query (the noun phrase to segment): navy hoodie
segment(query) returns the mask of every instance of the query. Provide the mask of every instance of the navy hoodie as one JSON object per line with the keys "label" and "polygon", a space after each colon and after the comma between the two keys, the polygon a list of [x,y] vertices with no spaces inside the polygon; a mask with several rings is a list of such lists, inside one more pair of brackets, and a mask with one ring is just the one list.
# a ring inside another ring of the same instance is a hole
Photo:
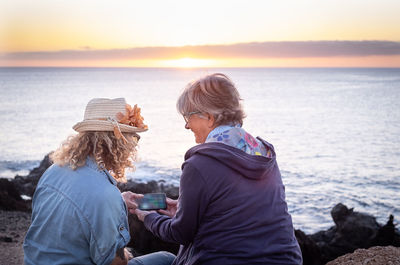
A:
{"label": "navy hoodie", "polygon": [[272,158],[250,155],[236,148],[220,143],[207,143],[198,145],[187,151],[183,165],[180,183],[179,206],[176,215],[172,218],[154,213],[147,215],[144,221],[145,227],[162,240],[181,244],[181,248],[173,264],[185,265],[200,264],[302,264],[301,252],[295,236],[291,218],[287,208],[284,189],[273,146],[258,137],[266,147],[272,151]]}

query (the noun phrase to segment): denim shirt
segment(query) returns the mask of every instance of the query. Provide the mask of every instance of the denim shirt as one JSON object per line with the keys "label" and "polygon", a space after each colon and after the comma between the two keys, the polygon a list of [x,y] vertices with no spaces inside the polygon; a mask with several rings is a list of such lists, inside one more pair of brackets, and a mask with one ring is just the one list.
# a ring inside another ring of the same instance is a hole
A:
{"label": "denim shirt", "polygon": [[105,170],[100,170],[92,159],[88,158],[84,166],[74,170],[66,166],[62,167],[55,165],[51,166],[43,175],[38,184],[33,198],[32,221],[24,242],[24,264],[110,264],[115,257],[117,250],[127,245],[130,239],[126,205],[113,177]]}

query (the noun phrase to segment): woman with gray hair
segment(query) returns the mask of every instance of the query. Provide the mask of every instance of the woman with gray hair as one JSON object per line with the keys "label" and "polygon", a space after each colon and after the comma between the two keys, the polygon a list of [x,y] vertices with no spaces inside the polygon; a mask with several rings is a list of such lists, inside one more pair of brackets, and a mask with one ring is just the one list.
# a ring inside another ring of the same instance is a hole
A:
{"label": "woman with gray hair", "polygon": [[167,199],[168,210],[159,210],[159,213],[134,210],[137,216],[153,234],[166,241],[179,243],[181,248],[173,264],[302,264],[301,252],[295,236],[291,218],[287,208],[284,189],[273,146],[259,137],[255,138],[242,128],[243,120],[245,116],[240,103],[240,96],[233,82],[224,74],[216,73],[201,78],[189,84],[177,101],[177,109],[184,117],[186,129],[190,129],[194,134],[197,145],[187,151],[182,168],[179,197],[177,201]]}

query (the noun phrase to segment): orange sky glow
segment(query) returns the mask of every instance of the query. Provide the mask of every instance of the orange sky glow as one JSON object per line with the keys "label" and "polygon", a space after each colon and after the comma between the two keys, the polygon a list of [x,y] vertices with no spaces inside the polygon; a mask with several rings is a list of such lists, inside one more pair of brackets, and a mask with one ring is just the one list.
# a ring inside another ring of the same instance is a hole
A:
{"label": "orange sky glow", "polygon": [[400,17],[397,12],[400,8],[400,1],[390,0],[375,1],[365,0],[331,1],[305,0],[301,1],[288,0],[273,2],[269,1],[253,0],[249,3],[237,0],[221,1],[204,0],[201,5],[192,0],[146,1],[124,0],[108,1],[104,0],[66,1],[39,0],[35,1],[24,0],[6,1],[0,0],[0,66],[81,67],[180,67],[184,68],[201,67],[400,67]]}

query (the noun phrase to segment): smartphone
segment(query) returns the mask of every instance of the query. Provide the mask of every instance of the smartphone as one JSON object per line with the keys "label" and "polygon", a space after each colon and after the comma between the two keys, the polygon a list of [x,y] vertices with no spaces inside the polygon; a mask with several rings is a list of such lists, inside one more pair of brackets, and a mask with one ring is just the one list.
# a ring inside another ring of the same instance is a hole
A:
{"label": "smartphone", "polygon": [[138,208],[141,210],[152,210],[167,209],[166,198],[166,194],[164,193],[147,193],[149,194],[144,194],[144,197],[139,200],[139,203]]}

